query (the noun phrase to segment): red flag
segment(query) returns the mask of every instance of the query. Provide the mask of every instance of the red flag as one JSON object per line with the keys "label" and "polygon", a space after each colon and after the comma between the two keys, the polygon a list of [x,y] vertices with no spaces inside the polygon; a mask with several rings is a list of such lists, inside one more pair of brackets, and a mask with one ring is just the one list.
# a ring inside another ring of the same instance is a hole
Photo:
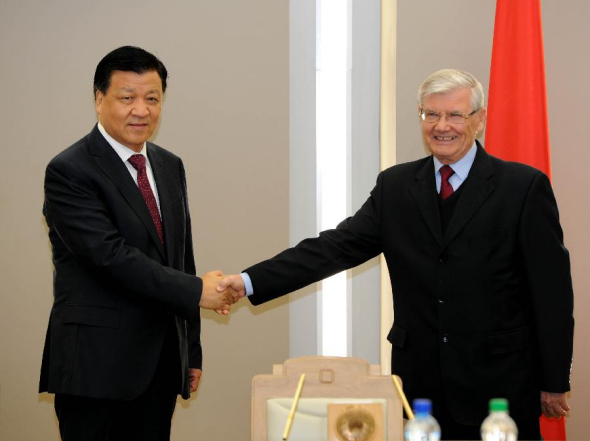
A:
{"label": "red flag", "polygon": [[[486,136],[486,150],[497,157],[507,160],[525,163],[541,170],[551,178],[550,155],[544,57],[540,0],[497,0],[491,65]],[[566,440],[565,419],[555,420],[541,416],[541,433],[545,440]]]}
{"label": "red flag", "polygon": [[550,177],[550,161],[548,123],[540,0],[497,0],[491,65],[486,136],[486,150],[503,159],[525,163],[542,170]]}

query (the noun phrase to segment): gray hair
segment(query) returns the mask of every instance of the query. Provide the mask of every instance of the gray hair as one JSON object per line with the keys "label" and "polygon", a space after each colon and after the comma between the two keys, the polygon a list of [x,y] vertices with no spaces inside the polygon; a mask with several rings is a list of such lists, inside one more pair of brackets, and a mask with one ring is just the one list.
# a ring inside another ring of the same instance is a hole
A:
{"label": "gray hair", "polygon": [[463,88],[467,88],[471,90],[471,104],[475,112],[484,106],[484,92],[481,83],[471,74],[467,72],[453,69],[443,69],[429,75],[420,86],[418,93],[418,100],[421,107],[425,97],[435,94],[442,94]]}

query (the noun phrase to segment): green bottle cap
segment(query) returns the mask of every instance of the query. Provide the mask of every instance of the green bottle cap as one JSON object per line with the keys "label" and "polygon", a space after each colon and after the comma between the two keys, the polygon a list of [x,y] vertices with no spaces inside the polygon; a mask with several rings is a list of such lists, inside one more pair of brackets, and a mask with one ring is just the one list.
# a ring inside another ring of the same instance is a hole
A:
{"label": "green bottle cap", "polygon": [[499,411],[508,411],[508,402],[506,399],[500,398],[494,398],[496,399],[491,399],[489,402],[489,408],[490,412]]}

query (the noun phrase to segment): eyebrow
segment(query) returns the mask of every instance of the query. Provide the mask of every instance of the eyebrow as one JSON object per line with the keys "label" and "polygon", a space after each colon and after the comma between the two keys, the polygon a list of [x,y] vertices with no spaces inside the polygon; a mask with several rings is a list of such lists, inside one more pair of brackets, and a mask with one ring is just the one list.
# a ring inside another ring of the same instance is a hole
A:
{"label": "eyebrow", "polygon": [[[120,92],[136,92],[136,88],[130,87],[126,87],[124,86],[119,89]],[[161,91],[157,89],[152,89],[148,91],[147,94],[153,94],[151,93],[161,94]]]}
{"label": "eyebrow", "polygon": [[424,112],[428,112],[440,114],[443,113],[448,114],[459,113],[461,114],[466,113],[459,110],[452,110],[448,112],[441,112],[433,110],[433,109],[424,108],[422,109]]}

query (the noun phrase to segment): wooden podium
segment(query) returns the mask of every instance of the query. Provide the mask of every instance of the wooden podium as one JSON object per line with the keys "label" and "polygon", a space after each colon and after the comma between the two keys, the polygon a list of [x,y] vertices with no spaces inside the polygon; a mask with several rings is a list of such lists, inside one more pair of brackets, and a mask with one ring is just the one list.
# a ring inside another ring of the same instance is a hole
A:
{"label": "wooden podium", "polygon": [[[331,402],[348,403],[379,402],[383,403],[384,413],[383,421],[387,440],[398,440],[403,439],[402,403],[397,394],[390,376],[381,375],[379,366],[371,365],[365,360],[356,358],[340,357],[311,356],[285,360],[283,365],[273,365],[273,375],[258,375],[253,378],[251,412],[251,441],[270,441],[277,439],[276,434],[271,436],[267,433],[269,424],[268,415],[269,400],[278,399],[291,403],[296,391],[301,374],[306,375],[301,395],[300,403],[306,400],[315,401],[312,405],[319,409],[324,408],[324,416],[327,422],[327,404]],[[296,413],[293,424],[293,429],[299,424],[305,424],[305,417]],[[322,439],[328,439],[328,428],[326,423],[325,432]],[[317,399],[321,399],[323,404],[319,404]]]}

